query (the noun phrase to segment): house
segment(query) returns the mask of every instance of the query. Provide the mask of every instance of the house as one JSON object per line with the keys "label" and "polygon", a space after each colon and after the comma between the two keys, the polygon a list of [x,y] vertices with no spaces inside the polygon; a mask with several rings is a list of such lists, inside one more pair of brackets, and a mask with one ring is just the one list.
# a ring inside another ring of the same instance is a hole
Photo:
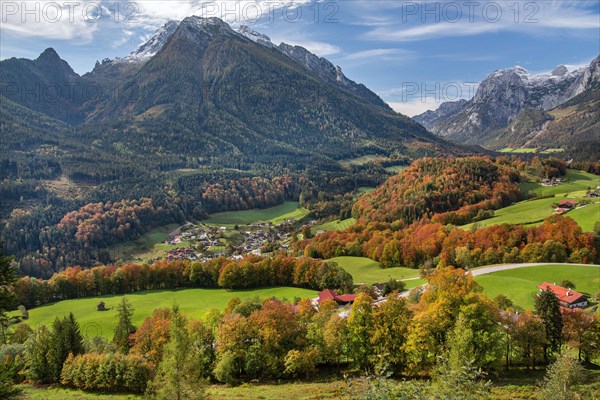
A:
{"label": "house", "polygon": [[577,207],[577,201],[569,200],[561,200],[559,204],[558,208],[565,209],[569,210],[575,208],[576,205]]}
{"label": "house", "polygon": [[568,308],[582,308],[587,306],[588,302],[586,296],[583,294],[567,288],[545,282],[544,282],[537,286],[541,290],[545,290],[549,289],[556,295],[560,303],[561,307]]}
{"label": "house", "polygon": [[318,297],[317,301],[318,305],[327,300],[333,300],[340,305],[352,304],[355,301],[356,295],[352,294],[348,294],[338,295],[334,290],[328,289],[322,291],[318,293]]}

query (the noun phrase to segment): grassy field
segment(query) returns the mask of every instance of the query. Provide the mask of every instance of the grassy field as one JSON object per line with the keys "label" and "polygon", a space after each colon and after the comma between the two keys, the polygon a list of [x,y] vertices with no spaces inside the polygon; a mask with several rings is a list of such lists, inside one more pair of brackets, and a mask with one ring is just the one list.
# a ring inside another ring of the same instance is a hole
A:
{"label": "grassy field", "polygon": [[[220,385],[209,386],[207,390],[207,400],[254,400],[258,399],[267,400],[319,400],[330,399],[349,400],[357,396],[350,396],[347,384],[343,379],[337,380],[326,380],[315,382],[289,382],[265,384],[245,384],[235,387]],[[514,369],[497,377],[492,378],[493,385],[488,400],[514,400],[535,399],[539,389],[535,385],[543,380],[544,370],[527,371]],[[23,392],[22,399],[43,400],[125,400],[142,399],[144,396],[120,394],[95,394],[79,390],[66,389],[55,387],[34,387],[30,385],[21,385]],[[588,370],[588,378],[586,383],[575,388],[577,392],[583,394],[582,400],[595,399],[600,398],[600,391],[598,383],[600,375],[597,370]],[[357,380],[354,386],[361,386],[363,381]]]}
{"label": "grassy field", "polygon": [[566,176],[567,182],[553,187],[549,186],[543,186],[538,182],[524,182],[519,185],[522,191],[526,193],[531,192],[538,195],[557,195],[585,190],[589,187],[594,188],[600,184],[600,176],[595,175],[582,171],[568,170]]}
{"label": "grassy field", "polygon": [[353,218],[342,220],[336,220],[332,221],[319,225],[317,225],[311,228],[311,231],[314,235],[317,231],[321,230],[325,231],[344,230],[350,226],[355,224],[356,220]]}
{"label": "grassy field", "polygon": [[[344,256],[329,259],[334,261],[352,275],[355,284],[364,283],[370,284],[387,282],[390,278],[401,279],[409,279],[418,277],[419,271],[415,269],[403,268],[401,267],[382,269],[377,261],[362,257],[350,257]],[[407,287],[411,288],[426,282],[420,279],[406,281]]]}
{"label": "grassy field", "polygon": [[362,156],[350,159],[343,160],[342,162],[351,165],[362,165],[384,158],[383,156],[377,155],[364,155]]}
{"label": "grassy field", "polygon": [[[555,209],[550,205],[558,203],[561,199],[572,199],[581,200],[581,198],[571,196],[567,197],[556,197],[525,201],[495,211],[495,216],[491,218],[475,223],[464,225],[463,228],[467,229],[471,228],[474,224],[478,224],[479,227],[483,227],[502,224],[529,224],[538,223],[553,213]],[[597,202],[568,212],[565,216],[571,217],[581,226],[583,231],[592,231],[594,223],[600,219],[600,203]]]}
{"label": "grassy field", "polygon": [[[556,197],[524,201],[496,211],[494,217],[476,223],[482,227],[506,223],[511,224],[537,224],[554,212],[551,205],[567,199],[574,199],[579,200],[583,199],[589,186],[593,188],[600,184],[600,177],[585,172],[569,170],[566,175],[568,182],[552,187],[547,187],[535,182],[525,182],[520,185],[522,191],[538,195],[552,195]],[[596,200],[595,203],[569,212],[565,215],[572,218],[581,226],[584,231],[592,231],[594,223],[600,219],[600,204]],[[462,227],[469,229],[473,224],[469,224]]]}
{"label": "grassy field", "polygon": [[484,292],[492,299],[499,294],[504,294],[516,304],[526,309],[533,309],[534,303],[534,296],[538,291],[537,286],[544,281],[557,284],[563,280],[568,279],[574,283],[577,291],[593,295],[600,291],[600,267],[593,266],[559,265],[549,265],[507,270],[475,277],[476,281],[484,288]]}
{"label": "grassy field", "polygon": [[[223,310],[230,299],[235,296],[244,299],[258,298],[263,299],[273,297],[291,300],[295,297],[308,298],[316,297],[316,292],[311,290],[287,287],[276,287],[247,290],[231,291],[223,289],[191,289],[147,291],[129,294],[125,295],[135,309],[133,319],[135,324],[138,325],[157,308],[169,308],[176,304],[188,317],[199,318],[208,310],[213,308]],[[98,335],[112,338],[114,324],[116,319],[116,307],[121,300],[122,295],[114,295],[68,300],[46,305],[29,310],[29,319],[27,323],[33,327],[50,323],[58,316],[63,316],[72,311],[82,328],[82,332],[89,337]],[[100,300],[105,302],[109,311],[99,312],[96,307]]]}
{"label": "grassy field", "polygon": [[126,261],[133,260],[142,260],[144,261],[164,256],[167,251],[179,247],[184,247],[189,246],[189,242],[185,241],[176,245],[165,244],[164,241],[169,238],[169,233],[177,228],[178,224],[170,224],[153,230],[144,235],[137,240],[128,242],[120,243],[116,245],[109,247],[109,252],[112,258]]}
{"label": "grassy field", "polygon": [[396,174],[401,172],[402,171],[407,168],[407,166],[401,165],[398,165],[394,166],[386,167],[385,169],[387,172],[394,173]]}
{"label": "grassy field", "polygon": [[288,201],[280,205],[266,209],[262,209],[239,211],[231,211],[212,214],[209,218],[203,221],[207,224],[223,226],[240,225],[258,222],[271,222],[277,226],[286,220],[291,218],[300,219],[307,215],[309,211],[304,208],[300,207],[298,202]]}
{"label": "grassy field", "polygon": [[499,152],[506,153],[535,153],[537,152],[537,148],[513,148],[507,147],[500,150],[499,151]]}

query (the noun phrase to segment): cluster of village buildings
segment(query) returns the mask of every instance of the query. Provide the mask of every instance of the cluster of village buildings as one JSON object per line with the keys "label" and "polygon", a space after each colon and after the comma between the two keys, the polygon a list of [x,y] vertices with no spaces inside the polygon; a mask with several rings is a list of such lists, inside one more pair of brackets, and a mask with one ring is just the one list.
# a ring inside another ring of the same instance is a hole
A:
{"label": "cluster of village buildings", "polygon": [[[206,261],[219,257],[228,257],[239,260],[245,254],[261,255],[265,251],[265,246],[269,244],[267,252],[288,248],[291,237],[299,222],[291,217],[277,226],[271,222],[260,222],[237,226],[218,226],[203,224],[197,225],[189,223],[172,232],[164,244],[174,245],[185,244],[187,246],[177,247],[168,251],[166,256],[166,260],[177,260]],[[311,227],[316,225],[317,221],[311,221],[301,227],[307,226]]]}

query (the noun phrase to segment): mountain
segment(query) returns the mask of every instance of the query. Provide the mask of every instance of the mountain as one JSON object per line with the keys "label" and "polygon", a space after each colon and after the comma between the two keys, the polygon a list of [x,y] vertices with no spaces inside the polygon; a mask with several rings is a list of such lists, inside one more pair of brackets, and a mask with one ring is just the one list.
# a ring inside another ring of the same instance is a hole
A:
{"label": "mountain", "polygon": [[[98,63],[93,71],[80,77],[50,49],[46,51],[55,59],[54,64],[12,59],[0,62],[0,69],[12,72],[1,76],[3,84],[31,85],[37,79],[43,83],[49,81],[49,76],[62,75],[77,87],[76,95],[65,99],[58,108],[42,101],[34,106],[15,95],[10,100],[85,130],[87,140],[103,149],[117,144],[125,153],[143,158],[160,154],[161,169],[194,168],[204,164],[253,168],[255,164],[282,163],[301,170],[314,158],[337,160],[367,154],[389,155],[393,153],[411,156],[441,153],[459,154],[465,151],[439,138],[408,118],[392,111],[375,93],[345,77],[340,68],[300,47],[285,44],[273,45],[268,37],[245,27],[235,30],[218,18],[189,17],[180,22],[170,21],[128,56]],[[25,64],[32,73],[17,76],[11,63]]]}
{"label": "mountain", "polygon": [[11,58],[0,62],[0,93],[6,97],[33,110],[38,111],[63,121],[71,123],[80,123],[84,118],[79,108],[82,101],[78,87],[80,76],[74,72],[67,62],[61,59],[54,49],[48,48],[35,60]]}
{"label": "mountain", "polygon": [[[599,80],[598,65],[600,61],[599,56],[588,67],[572,70],[563,65],[557,67],[549,73],[536,75],[530,73],[520,66],[492,73],[481,82],[475,95],[470,101],[464,101],[443,103],[436,111],[428,111],[413,118],[436,134],[459,143],[477,144],[496,149],[508,146],[514,147],[534,145],[549,148],[562,147],[569,148],[577,142],[589,140],[588,133],[579,134],[579,127],[570,120],[562,119],[564,112],[560,111],[569,101],[588,91],[591,92],[576,100],[579,108],[583,107],[594,113],[593,103],[585,105],[579,103],[584,99],[593,101]],[[557,137],[553,134],[548,136],[547,141],[543,132],[546,126],[570,132],[563,137]],[[561,115],[561,118],[554,118],[552,110]],[[564,124],[570,125],[571,128],[556,128]]]}

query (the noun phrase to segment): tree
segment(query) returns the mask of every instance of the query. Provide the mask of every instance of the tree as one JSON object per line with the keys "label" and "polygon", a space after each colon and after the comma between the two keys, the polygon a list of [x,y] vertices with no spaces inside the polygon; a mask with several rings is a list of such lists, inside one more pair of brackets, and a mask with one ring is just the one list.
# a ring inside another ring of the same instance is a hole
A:
{"label": "tree", "polygon": [[370,365],[370,357],[372,353],[371,335],[374,322],[372,304],[372,298],[364,293],[360,293],[355,300],[348,318],[347,326],[350,343],[350,355],[353,359],[360,369],[368,370]]}
{"label": "tree", "polygon": [[530,311],[526,311],[519,315],[515,324],[511,332],[512,336],[512,341],[517,349],[520,350],[521,354],[526,362],[527,370],[531,367],[535,368],[535,358],[537,353],[542,351],[546,342],[544,324],[540,317]]}
{"label": "tree", "polygon": [[35,382],[48,383],[52,382],[51,375],[51,361],[49,355],[52,342],[52,332],[45,326],[41,326],[26,343],[26,364],[27,378]]}
{"label": "tree", "polygon": [[70,353],[74,356],[85,353],[83,336],[81,334],[79,326],[73,314],[69,312],[69,315],[62,318],[63,319],[56,318],[52,325],[52,332],[48,354],[50,370],[50,376],[53,382],[59,382],[63,365]]}
{"label": "tree", "polygon": [[316,370],[316,365],[319,359],[319,351],[311,347],[303,350],[290,350],[285,357],[284,364],[285,362],[285,373],[295,376],[300,373],[304,373],[306,379],[309,379],[310,374]]}
{"label": "tree", "polygon": [[582,358],[582,354],[588,355],[593,345],[591,341],[593,335],[589,334],[593,331],[593,326],[596,322],[594,317],[581,309],[575,309],[565,313],[563,317],[564,325],[563,333],[565,342],[571,347],[578,350],[578,359],[580,362]]}
{"label": "tree", "polygon": [[114,332],[113,341],[118,351],[124,354],[128,353],[131,347],[131,343],[130,336],[135,333],[136,329],[132,322],[133,308],[125,296],[123,297],[120,304],[117,307],[117,317],[118,321]]}
{"label": "tree", "polygon": [[544,358],[546,362],[548,362],[549,352],[559,352],[562,338],[563,323],[559,300],[555,294],[550,289],[546,289],[537,294],[535,301],[535,310],[543,322],[545,328],[546,340],[544,347]]}
{"label": "tree", "polygon": [[13,321],[13,318],[9,317],[7,313],[9,310],[16,306],[15,297],[11,291],[11,288],[18,279],[12,266],[12,257],[5,256],[2,251],[3,243],[0,243],[0,330],[2,343],[6,344],[7,339],[6,334],[6,330]]}
{"label": "tree", "polygon": [[581,397],[575,397],[575,393],[571,390],[572,386],[576,384],[582,380],[584,374],[584,370],[577,360],[564,354],[559,356],[557,360],[548,368],[546,375],[540,389],[540,398],[547,400],[569,400]]}
{"label": "tree", "polygon": [[397,292],[393,292],[390,296],[387,297],[387,301],[381,304],[374,312],[374,323],[372,330],[371,342],[373,346],[374,355],[383,357],[389,365],[395,371],[400,373],[406,365],[406,357],[404,346],[408,332],[408,327],[411,321],[413,315],[403,298],[398,298]]}
{"label": "tree", "polygon": [[566,288],[571,289],[571,290],[576,288],[575,284],[571,281],[567,279],[564,279],[566,280],[561,281],[559,285],[560,286]]}
{"label": "tree", "polygon": [[193,350],[192,343],[187,326],[187,320],[179,311],[178,307],[174,306],[171,313],[170,338],[164,349],[163,358],[159,364],[155,377],[148,387],[147,394],[151,398],[168,400],[201,399],[205,398],[205,392],[202,372],[191,354]]}

